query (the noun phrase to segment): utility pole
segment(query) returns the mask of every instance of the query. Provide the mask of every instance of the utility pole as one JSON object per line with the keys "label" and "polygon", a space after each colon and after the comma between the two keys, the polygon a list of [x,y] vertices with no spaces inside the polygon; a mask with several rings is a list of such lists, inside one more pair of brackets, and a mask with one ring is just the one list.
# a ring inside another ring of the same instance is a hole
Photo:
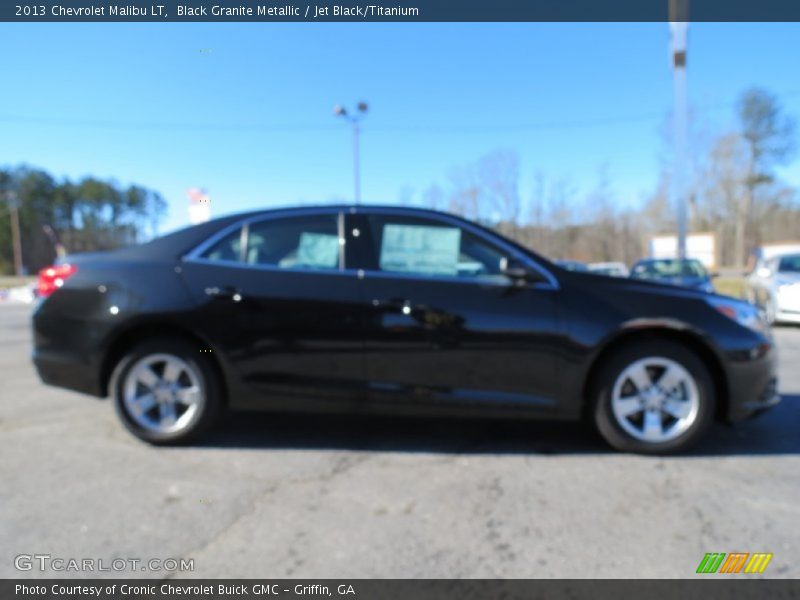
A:
{"label": "utility pole", "polygon": [[23,269],[19,217],[18,209],[19,205],[17,194],[12,190],[5,191],[6,203],[8,207],[11,226],[13,255],[15,274],[19,276],[23,275]]}
{"label": "utility pole", "polygon": [[673,200],[676,208],[677,232],[677,254],[679,259],[686,259],[688,175],[688,118],[686,69],[688,16],[688,0],[668,0],[671,37],[671,52],[674,83],[674,104],[673,125],[674,165],[672,179]]}
{"label": "utility pole", "polygon": [[354,199],[356,205],[360,204],[361,200],[360,164],[360,128],[358,120],[353,120],[353,153],[354,175]]}
{"label": "utility pole", "polygon": [[364,117],[368,110],[368,105],[364,102],[358,102],[355,113],[351,115],[343,106],[339,105],[334,107],[334,115],[345,119],[352,124],[353,138],[353,158],[354,180],[354,198],[355,204],[360,204],[361,199],[360,166],[360,122]]}

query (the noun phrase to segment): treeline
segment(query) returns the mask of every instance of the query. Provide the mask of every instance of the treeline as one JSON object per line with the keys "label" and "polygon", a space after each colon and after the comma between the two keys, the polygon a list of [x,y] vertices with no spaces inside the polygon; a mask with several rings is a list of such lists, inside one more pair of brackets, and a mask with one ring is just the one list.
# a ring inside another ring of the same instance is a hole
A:
{"label": "treeline", "polygon": [[[569,179],[553,180],[542,174],[535,175],[532,188],[523,193],[520,183],[521,169],[518,155],[512,151],[495,151],[471,164],[453,171],[445,184],[431,185],[416,201],[423,205],[448,210],[490,224],[506,234],[548,256],[586,261],[623,261],[630,264],[645,253],[647,240],[651,235],[675,233],[676,227],[674,203],[670,197],[671,161],[667,156],[656,190],[637,208],[620,208],[609,177],[602,172],[595,188],[581,195]],[[777,98],[766,90],[753,88],[742,93],[736,103],[736,128],[710,137],[706,141],[692,140],[688,202],[689,232],[715,232],[720,266],[743,267],[754,249],[761,244],[800,238],[800,197],[797,189],[786,184],[775,174],[778,168],[789,163],[794,156],[797,138],[794,120],[785,114]],[[414,201],[407,191],[405,201]]]}
{"label": "treeline", "polygon": [[23,268],[28,273],[34,273],[44,266],[52,263],[60,247],[69,252],[80,252],[111,249],[134,243],[154,233],[166,210],[166,203],[159,193],[137,185],[121,186],[114,182],[87,177],[78,181],[58,180],[43,170],[26,167],[0,169],[0,273],[14,273],[14,263],[12,237],[12,207],[17,206]]}

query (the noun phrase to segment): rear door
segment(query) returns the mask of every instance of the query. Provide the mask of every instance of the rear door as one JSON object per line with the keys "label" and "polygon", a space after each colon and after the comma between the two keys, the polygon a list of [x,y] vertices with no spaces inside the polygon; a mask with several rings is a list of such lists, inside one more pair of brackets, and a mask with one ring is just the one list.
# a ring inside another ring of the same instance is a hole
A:
{"label": "rear door", "polygon": [[556,343],[558,332],[556,309],[557,283],[544,272],[540,282],[519,286],[501,273],[501,259],[515,253],[509,246],[505,248],[459,220],[436,216],[401,214],[374,209],[353,217],[353,229],[358,233],[361,275],[363,279],[364,323],[366,374],[372,394],[388,402],[438,410],[450,406],[503,409],[525,408],[547,414],[554,411],[557,394]]}
{"label": "rear door", "polygon": [[336,400],[354,400],[364,379],[362,356],[357,275],[344,269],[343,216],[336,210],[310,211],[253,219],[220,234],[187,257],[182,266],[183,276],[199,305],[192,324],[201,330],[216,350],[222,352],[243,384],[274,404],[287,401],[290,408],[333,408]]}

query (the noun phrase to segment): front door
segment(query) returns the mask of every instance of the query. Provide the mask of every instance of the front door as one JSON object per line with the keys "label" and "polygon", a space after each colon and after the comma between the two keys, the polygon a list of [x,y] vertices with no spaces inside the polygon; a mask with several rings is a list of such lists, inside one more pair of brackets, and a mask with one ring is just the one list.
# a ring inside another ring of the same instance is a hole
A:
{"label": "front door", "polygon": [[556,287],[550,280],[518,286],[501,272],[501,263],[510,251],[497,240],[448,217],[404,215],[374,209],[351,218],[352,228],[358,233],[361,274],[363,278],[364,326],[366,377],[375,397],[400,405],[407,403],[437,409],[451,406],[504,409],[527,408],[547,414],[554,412],[557,393],[555,342],[557,338]]}

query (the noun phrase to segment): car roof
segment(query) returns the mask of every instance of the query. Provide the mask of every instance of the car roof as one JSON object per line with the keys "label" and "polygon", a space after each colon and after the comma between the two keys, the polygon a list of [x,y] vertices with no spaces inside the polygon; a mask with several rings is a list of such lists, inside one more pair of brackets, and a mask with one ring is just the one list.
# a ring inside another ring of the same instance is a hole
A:
{"label": "car roof", "polygon": [[[444,216],[464,222],[490,233],[485,226],[448,212],[421,207],[412,207],[383,204],[317,204],[279,207],[236,213],[215,218],[200,224],[188,226],[144,243],[112,251],[115,257],[121,259],[133,259],[162,258],[166,256],[180,257],[225,227],[233,225],[242,220],[296,213],[303,214],[346,212],[353,214],[379,212],[395,214]],[[523,251],[543,259],[530,249],[522,247],[511,240],[505,240],[519,247]]]}

